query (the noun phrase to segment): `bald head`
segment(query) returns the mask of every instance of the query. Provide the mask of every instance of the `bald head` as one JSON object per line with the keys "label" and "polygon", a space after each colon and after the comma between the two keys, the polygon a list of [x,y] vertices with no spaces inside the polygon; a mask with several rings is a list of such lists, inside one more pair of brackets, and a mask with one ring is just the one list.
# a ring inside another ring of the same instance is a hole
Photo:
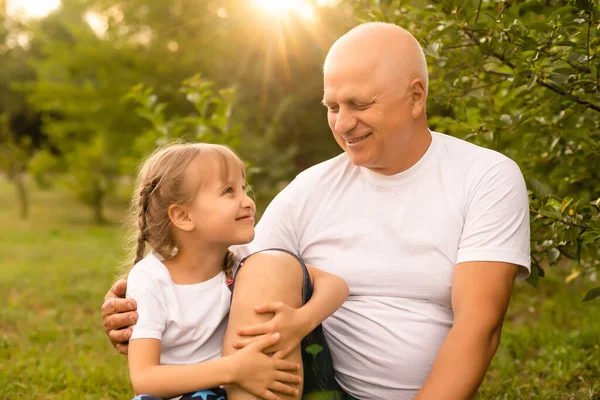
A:
{"label": "bald head", "polygon": [[398,79],[398,83],[406,84],[417,77],[423,81],[426,91],[428,86],[428,76],[426,59],[421,46],[411,33],[397,25],[379,22],[371,22],[357,26],[342,36],[333,44],[328,53],[324,65],[324,74],[331,70],[337,68],[342,64],[361,62],[367,69],[390,75],[390,83]]}

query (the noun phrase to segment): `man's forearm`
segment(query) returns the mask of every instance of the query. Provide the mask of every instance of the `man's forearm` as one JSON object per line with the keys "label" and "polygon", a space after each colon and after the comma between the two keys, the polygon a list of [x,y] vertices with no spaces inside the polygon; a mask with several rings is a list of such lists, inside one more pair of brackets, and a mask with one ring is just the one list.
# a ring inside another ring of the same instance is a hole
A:
{"label": "man's forearm", "polygon": [[459,400],[470,399],[474,397],[484,377],[488,367],[497,349],[500,339],[501,326],[488,327],[467,325],[463,326],[455,324],[449,333],[438,354],[429,375],[415,399],[420,400],[438,399]]}

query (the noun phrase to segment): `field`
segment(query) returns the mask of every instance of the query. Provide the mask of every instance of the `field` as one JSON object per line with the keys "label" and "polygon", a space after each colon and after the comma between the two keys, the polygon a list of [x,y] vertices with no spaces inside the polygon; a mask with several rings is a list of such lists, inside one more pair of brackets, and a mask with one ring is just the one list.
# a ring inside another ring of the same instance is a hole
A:
{"label": "field", "polygon": [[[7,182],[0,179],[0,399],[126,399],[131,397],[125,358],[114,351],[103,333],[100,310],[104,295],[113,281],[122,256],[124,205],[116,200],[110,204],[106,213],[113,224],[100,227],[92,225],[90,212],[66,193],[59,190],[43,191],[32,187],[32,205],[30,219],[19,219],[14,188]],[[502,343],[479,393],[480,399],[600,399],[600,301],[581,303],[581,298],[594,284],[580,279],[568,285],[563,282],[568,271],[550,270],[536,289],[522,282],[517,285],[504,328]]]}

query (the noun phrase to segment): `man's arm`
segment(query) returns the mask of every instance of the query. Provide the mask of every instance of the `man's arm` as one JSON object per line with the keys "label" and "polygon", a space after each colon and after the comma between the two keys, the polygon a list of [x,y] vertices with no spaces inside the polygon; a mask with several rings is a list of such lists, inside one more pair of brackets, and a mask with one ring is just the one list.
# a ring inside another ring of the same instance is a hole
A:
{"label": "man's arm", "polygon": [[107,293],[102,308],[102,313],[105,331],[113,346],[122,354],[128,354],[128,342],[133,330],[129,327],[135,324],[138,318],[136,300],[125,298],[127,286],[127,282],[124,278],[115,283]]}
{"label": "man's arm", "polygon": [[510,263],[477,261],[458,264],[455,268],[452,285],[452,304],[454,312],[454,323],[437,356],[431,371],[424,384],[416,397],[416,400],[442,399],[455,400],[470,399],[474,397],[484,377],[488,367],[499,345],[503,321],[509,302],[513,286],[519,267]]}

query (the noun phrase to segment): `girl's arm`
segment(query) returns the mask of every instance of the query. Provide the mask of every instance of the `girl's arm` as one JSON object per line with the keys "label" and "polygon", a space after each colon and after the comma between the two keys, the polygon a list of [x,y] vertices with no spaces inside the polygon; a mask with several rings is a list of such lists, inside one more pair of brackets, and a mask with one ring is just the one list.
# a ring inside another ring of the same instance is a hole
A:
{"label": "girl's arm", "polygon": [[281,302],[276,302],[254,308],[257,313],[275,313],[274,317],[270,320],[262,323],[238,329],[236,334],[248,337],[232,343],[234,348],[241,349],[261,339],[266,335],[275,332],[280,332],[282,339],[276,344],[266,349],[266,353],[274,353],[278,352],[277,356],[283,358],[290,354],[300,343],[302,339],[319,325],[323,321],[337,310],[342,305],[349,295],[349,289],[346,283],[341,277],[326,272],[309,265],[307,265],[314,287],[312,296],[308,302],[302,307],[295,309]]}
{"label": "girl's arm", "polygon": [[160,365],[160,341],[156,339],[139,339],[131,340],[129,347],[129,367],[132,386],[136,394],[149,394],[164,398],[168,398],[202,389],[208,389],[218,386],[234,383],[255,395],[268,400],[280,400],[272,391],[293,395],[297,395],[298,391],[284,383],[300,383],[300,377],[291,373],[300,367],[295,363],[266,356],[262,351],[277,342],[279,334],[268,336],[264,339],[230,356],[197,364],[183,365]]}
{"label": "girl's arm", "polygon": [[305,336],[313,330],[327,318],[335,312],[345,302],[349,295],[349,289],[344,279],[336,275],[328,273],[310,265],[306,265],[311,276],[313,283],[313,294],[309,301],[302,307],[298,311],[300,317],[305,323]]}

